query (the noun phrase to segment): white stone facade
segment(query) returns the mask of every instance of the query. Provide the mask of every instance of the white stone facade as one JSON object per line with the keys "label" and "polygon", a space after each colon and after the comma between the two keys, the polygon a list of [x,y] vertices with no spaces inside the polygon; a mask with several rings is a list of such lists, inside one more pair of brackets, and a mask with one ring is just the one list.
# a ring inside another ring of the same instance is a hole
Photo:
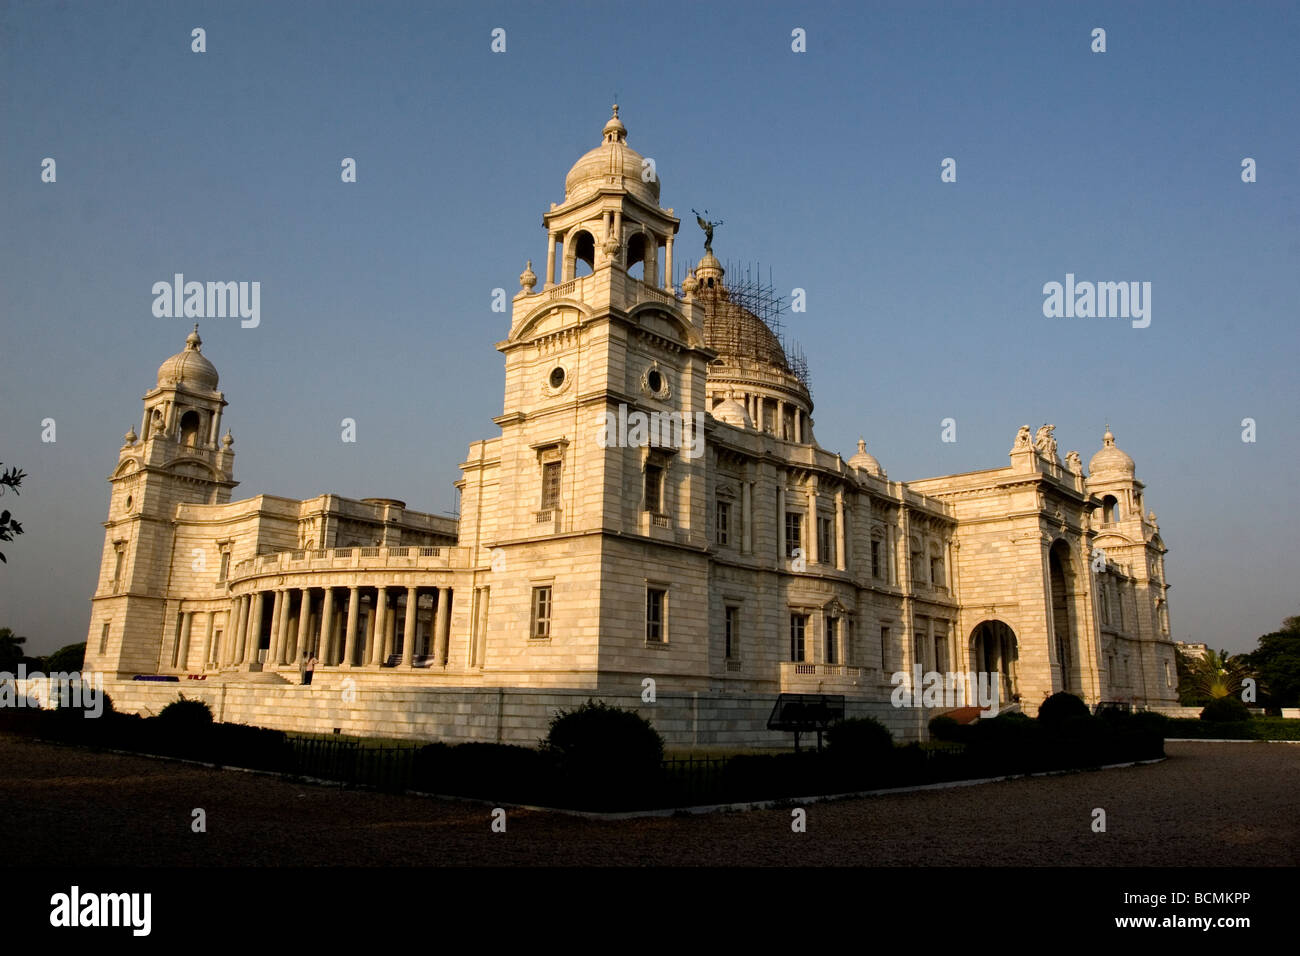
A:
{"label": "white stone facade", "polygon": [[[548,235],[546,274],[524,270],[504,340],[505,384],[499,436],[472,443],[461,467],[459,520],[414,512],[395,500],[324,497],[301,501],[265,496],[233,501],[233,438],[217,439],[225,398],[195,330],[145,397],[141,433],[128,432],[114,473],[100,579],[93,601],[86,667],[108,673],[118,706],[149,709],[163,689],[125,683],[137,675],[178,675],[186,692],[220,693],[228,718],[288,728],[471,739],[536,740],[554,709],[590,695],[639,704],[653,680],[663,730],[676,744],[749,745],[781,740],[762,726],[778,692],[844,693],[851,712],[882,715],[900,736],[914,737],[925,722],[918,714],[890,714],[891,675],[920,663],[925,671],[999,671],[1003,702],[1032,712],[1046,695],[1064,688],[1088,700],[1164,707],[1177,701],[1161,538],[1132,464],[1108,432],[1086,475],[1077,453],[1060,462],[1051,428],[1021,429],[1004,468],[908,482],[890,480],[862,442],[848,461],[817,444],[806,377],[768,327],[727,287],[725,272],[710,250],[677,290],[671,284],[677,217],[659,205],[660,182],[646,182],[616,111],[597,146],[569,171],[564,200],[542,216]],[[319,659],[312,688],[290,688],[311,656]],[[640,415],[664,429],[658,445],[639,432]],[[340,703],[345,686],[363,691]]]}

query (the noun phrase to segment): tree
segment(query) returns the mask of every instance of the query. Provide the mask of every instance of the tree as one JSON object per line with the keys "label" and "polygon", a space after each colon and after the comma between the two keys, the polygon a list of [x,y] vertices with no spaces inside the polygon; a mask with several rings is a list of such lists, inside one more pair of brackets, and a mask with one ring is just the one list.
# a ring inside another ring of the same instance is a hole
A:
{"label": "tree", "polygon": [[1256,649],[1243,657],[1259,677],[1262,703],[1266,700],[1270,707],[1287,707],[1300,706],[1300,617],[1292,616],[1283,620],[1281,630],[1259,637]]}
{"label": "tree", "polygon": [[47,657],[44,662],[44,670],[47,674],[80,672],[83,668],[86,642],[64,646]]}
{"label": "tree", "polygon": [[[9,510],[2,510],[0,514],[0,541],[12,541],[15,536],[23,533],[23,529],[20,523],[12,518]],[[7,490],[12,490],[16,495],[23,479],[26,475],[20,469],[12,468],[0,470],[0,496]],[[7,562],[5,555],[0,551],[0,562]]]}
{"label": "tree", "polygon": [[[1189,682],[1186,695],[1199,703],[1207,703],[1216,699],[1229,696],[1241,697],[1243,679],[1252,676],[1250,667],[1242,656],[1233,657],[1224,650],[1217,651],[1207,649],[1204,657],[1190,659]],[[1180,685],[1180,699],[1184,689]]]}
{"label": "tree", "polygon": [[17,636],[9,627],[2,627],[0,631],[0,672],[12,672],[16,671],[18,664],[27,660],[21,646],[27,642],[27,637]]}

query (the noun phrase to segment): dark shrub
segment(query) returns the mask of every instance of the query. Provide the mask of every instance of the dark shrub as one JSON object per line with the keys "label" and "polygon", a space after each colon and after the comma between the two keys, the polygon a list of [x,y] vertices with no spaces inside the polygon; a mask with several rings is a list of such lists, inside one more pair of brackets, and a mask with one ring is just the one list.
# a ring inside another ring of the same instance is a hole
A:
{"label": "dark shrub", "polygon": [[663,740],[651,724],[635,712],[607,705],[603,702],[590,700],[571,711],[561,711],[552,719],[543,750],[555,764],[562,792],[560,796],[568,805],[594,809],[622,809],[651,803],[661,783],[661,763],[663,756]]}
{"label": "dark shrub", "polygon": [[643,770],[657,769],[663,758],[663,740],[651,724],[635,712],[607,705],[602,701],[589,701],[570,711],[561,711],[552,718],[545,744],[546,748],[555,753],[567,767],[601,767]]}
{"label": "dark shrub", "polygon": [[155,719],[171,728],[200,727],[213,724],[213,717],[210,707],[205,701],[198,699],[188,699],[178,694],[178,699],[166,705]]}
{"label": "dark shrub", "polygon": [[1091,716],[1088,707],[1078,696],[1064,692],[1058,692],[1046,698],[1040,706],[1038,713],[1038,720],[1045,724],[1061,722],[1070,717],[1083,716]]}
{"label": "dark shrub", "polygon": [[870,718],[851,718],[838,721],[830,727],[827,733],[828,751],[836,758],[855,760],[876,758],[893,750],[893,741],[889,730],[880,722]]}
{"label": "dark shrub", "polygon": [[550,758],[535,749],[521,746],[491,743],[467,743],[449,748],[440,760],[441,780],[435,780],[437,792],[465,796],[526,802],[547,803],[548,795]]}
{"label": "dark shrub", "polygon": [[1250,719],[1251,715],[1245,704],[1236,696],[1229,695],[1211,700],[1202,710],[1200,716],[1202,720],[1221,723],[1245,721]]}
{"label": "dark shrub", "polygon": [[928,726],[930,735],[934,740],[945,741],[957,741],[966,736],[963,732],[963,726],[954,719],[946,715],[940,715],[931,719]]}
{"label": "dark shrub", "polygon": [[219,765],[278,771],[292,770],[292,749],[285,731],[239,724],[215,723],[183,742],[179,756],[215,763]]}

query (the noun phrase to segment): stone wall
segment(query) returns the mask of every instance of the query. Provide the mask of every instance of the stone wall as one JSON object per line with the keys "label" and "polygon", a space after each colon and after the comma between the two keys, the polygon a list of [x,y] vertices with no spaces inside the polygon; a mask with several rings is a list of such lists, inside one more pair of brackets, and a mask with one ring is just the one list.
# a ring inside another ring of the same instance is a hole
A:
{"label": "stone wall", "polygon": [[[301,732],[330,733],[336,730],[345,735],[440,740],[450,743],[495,742],[535,746],[545,734],[551,718],[558,710],[573,708],[591,697],[638,712],[652,722],[670,748],[784,748],[792,745],[792,735],[765,729],[776,696],[723,695],[706,693],[660,694],[655,704],[644,703],[636,696],[567,689],[479,688],[385,688],[363,685],[351,688],[352,700],[337,681],[307,686],[250,682],[209,683],[196,681],[164,682],[107,679],[104,686],[117,711],[155,714],[179,695],[207,700],[216,720]],[[919,740],[930,715],[925,709],[894,709],[888,702],[847,701],[849,717],[873,717],[888,726],[898,741]],[[804,743],[815,745],[815,735],[805,735]]]}

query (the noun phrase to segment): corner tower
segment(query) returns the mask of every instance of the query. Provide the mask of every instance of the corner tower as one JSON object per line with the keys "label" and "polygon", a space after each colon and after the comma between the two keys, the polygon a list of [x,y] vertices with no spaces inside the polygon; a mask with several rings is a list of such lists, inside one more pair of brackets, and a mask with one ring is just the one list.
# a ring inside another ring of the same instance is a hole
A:
{"label": "corner tower", "polygon": [[221,415],[227,403],[218,388],[218,372],[202,353],[197,324],[186,340],[185,349],[161,363],[155,386],[144,395],[140,434],[129,428],[120,449],[118,462],[110,478],[111,494],[99,579],[93,599],[85,668],[110,672],[153,673],[158,668],[166,594],[173,558],[173,518],[178,504],[219,504],[229,502],[233,487],[233,436],[218,437]]}
{"label": "corner tower", "polygon": [[653,163],[627,145],[627,131],[616,108],[602,131],[601,143],[577,160],[565,178],[565,198],[542,215],[548,246],[541,288],[530,261],[520,278],[507,338],[496,345],[505,357],[505,398],[499,440],[475,443],[462,470],[460,544],[474,547],[476,564],[495,567],[475,587],[492,587],[492,627],[481,651],[470,654],[488,670],[518,670],[537,680],[590,685],[594,672],[631,671],[651,675],[676,659],[676,645],[665,654],[662,640],[646,650],[647,567],[689,563],[699,587],[682,582],[673,596],[674,631],[686,646],[691,620],[703,654],[707,587],[706,467],[703,455],[707,366],[715,354],[705,346],[702,306],[689,294],[679,298],[671,286],[673,239],[680,221],[659,205],[660,183]]}

